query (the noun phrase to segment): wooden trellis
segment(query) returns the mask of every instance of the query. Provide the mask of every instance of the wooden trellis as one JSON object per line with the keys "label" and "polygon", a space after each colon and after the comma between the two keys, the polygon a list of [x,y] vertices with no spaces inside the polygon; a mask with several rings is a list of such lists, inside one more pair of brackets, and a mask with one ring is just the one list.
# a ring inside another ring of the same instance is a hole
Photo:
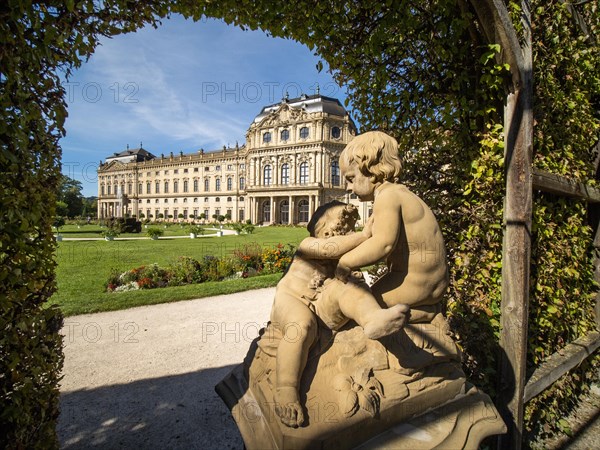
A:
{"label": "wooden trellis", "polygon": [[[593,332],[569,344],[537,368],[529,380],[525,380],[526,368],[529,292],[529,273],[531,262],[532,199],[534,190],[586,200],[590,205],[600,205],[600,190],[562,177],[533,169],[532,164],[533,121],[532,101],[533,97],[531,15],[528,1],[522,1],[522,22],[525,35],[520,44],[503,0],[470,0],[489,43],[501,44],[502,51],[502,62],[511,65],[512,85],[506,99],[504,123],[505,141],[506,190],[503,223],[505,229],[503,244],[501,322],[500,345],[503,351],[500,376],[501,385],[497,405],[503,415],[508,427],[508,433],[500,437],[500,448],[521,448],[522,441],[524,404],[550,386],[569,370],[575,367],[600,347],[600,333]],[[600,227],[596,230],[594,244],[598,254],[600,247]],[[600,259],[595,260],[595,278],[600,282]],[[583,31],[584,26],[574,9],[570,11]]]}

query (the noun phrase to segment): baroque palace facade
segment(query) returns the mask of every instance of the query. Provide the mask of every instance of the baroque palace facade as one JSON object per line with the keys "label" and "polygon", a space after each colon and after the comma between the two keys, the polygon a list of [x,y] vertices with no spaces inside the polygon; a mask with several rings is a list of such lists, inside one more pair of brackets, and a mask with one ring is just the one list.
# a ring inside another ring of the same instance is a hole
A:
{"label": "baroque palace facade", "polygon": [[[155,156],[143,148],[129,149],[106,158],[98,170],[98,217],[143,217],[155,220],[160,217],[189,221],[203,214],[208,220],[215,215],[230,216],[232,221],[251,221],[258,224],[293,224],[306,223],[320,204],[336,199],[360,205],[358,200],[346,192],[345,183],[340,174],[339,156],[345,145],[356,135],[356,127],[348,113],[338,100],[316,94],[292,99],[283,98],[280,103],[264,107],[248,128],[245,145],[208,152],[203,150],[190,154],[183,153]],[[367,205],[362,205],[359,210],[363,218],[368,215]]]}

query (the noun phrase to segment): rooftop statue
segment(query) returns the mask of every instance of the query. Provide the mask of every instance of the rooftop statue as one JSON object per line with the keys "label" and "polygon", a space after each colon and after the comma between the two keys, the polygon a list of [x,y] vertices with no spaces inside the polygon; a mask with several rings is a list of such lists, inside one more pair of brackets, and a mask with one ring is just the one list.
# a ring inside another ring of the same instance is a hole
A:
{"label": "rooftop statue", "polygon": [[[362,201],[373,202],[373,213],[360,233],[353,230],[359,215],[353,206],[338,202],[327,203],[316,210],[307,226],[311,236],[302,241],[287,272],[277,286],[270,322],[251,347],[245,361],[217,386],[217,391],[232,410],[247,448],[344,448],[390,446],[396,448],[477,447],[483,437],[504,431],[504,425],[488,396],[468,384],[460,365],[460,355],[441,310],[441,303],[448,286],[448,272],[443,237],[433,213],[419,197],[399,182],[402,168],[396,140],[384,133],[375,131],[359,135],[347,145],[340,157],[340,165],[350,190]],[[362,276],[361,269],[384,260],[388,271],[369,287]]]}

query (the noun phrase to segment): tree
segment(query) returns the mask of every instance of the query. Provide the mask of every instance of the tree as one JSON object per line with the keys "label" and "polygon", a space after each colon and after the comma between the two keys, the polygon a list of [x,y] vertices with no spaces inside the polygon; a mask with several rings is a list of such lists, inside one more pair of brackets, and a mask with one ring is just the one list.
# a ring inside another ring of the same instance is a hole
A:
{"label": "tree", "polygon": [[82,215],[84,207],[84,199],[82,193],[82,184],[77,180],[75,180],[63,174],[59,185],[58,199],[67,204],[67,212],[64,216],[73,217]]}

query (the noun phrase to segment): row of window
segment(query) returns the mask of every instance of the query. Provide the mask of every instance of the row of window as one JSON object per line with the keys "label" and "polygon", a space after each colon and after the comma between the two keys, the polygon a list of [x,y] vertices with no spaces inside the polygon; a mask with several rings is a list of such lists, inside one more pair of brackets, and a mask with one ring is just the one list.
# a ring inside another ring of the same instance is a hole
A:
{"label": "row of window", "polygon": [[[221,202],[220,197],[215,197],[214,200],[216,202]],[[228,202],[232,202],[232,197],[227,197],[226,200]],[[194,197],[193,201],[194,203],[198,203],[199,199]],[[205,197],[204,200],[205,203],[209,202],[209,197]],[[170,199],[166,198],[165,197],[164,202],[164,203],[168,203]],[[178,203],[178,199],[176,197],[174,200],[173,198],[173,203]],[[183,203],[187,203],[189,199],[185,198],[184,197],[183,202]],[[243,202],[245,197],[241,197],[240,196],[239,201]],[[146,199],[146,203],[150,203],[152,199]],[[158,199],[155,199],[155,203],[159,203],[160,199],[156,198]],[[144,201],[141,199],[139,199],[138,203],[142,203]]]}
{"label": "row of window", "polygon": [[[340,186],[340,170],[338,161],[332,161],[331,166],[331,176],[330,181],[333,186]],[[299,184],[307,184],[309,181],[308,162],[303,162],[299,165],[298,180]],[[285,185],[290,184],[290,168],[288,163],[284,163],[281,168],[280,184]],[[263,185],[268,186],[272,184],[272,165],[265,165],[263,169]]]}
{"label": "row of window", "polygon": [[[106,193],[105,190],[105,186],[101,184],[101,195],[111,195],[113,192],[110,184],[106,186]],[[238,181],[238,190],[245,190],[245,177],[240,177]],[[226,181],[226,190],[229,191],[233,190],[233,178],[229,177]],[[164,181],[162,193],[166,194],[170,192],[170,181]],[[154,188],[154,194],[161,194],[161,182],[156,180]],[[189,182],[184,179],[182,189],[183,187],[182,193],[189,193]],[[210,192],[210,179],[204,179],[204,192]],[[217,178],[215,181],[215,191],[221,191],[221,179]],[[199,180],[193,180],[193,192],[199,192]],[[179,181],[173,181],[173,193],[179,193]],[[152,194],[152,182],[146,182],[146,194]],[[133,192],[133,185],[128,182],[127,188],[127,192],[130,196]],[[137,194],[143,194],[143,184],[139,182],[138,187]],[[125,193],[125,184],[121,184],[121,193]],[[114,194],[118,194],[118,187],[115,186],[114,190]]]}
{"label": "row of window", "polygon": [[[111,175],[101,176],[100,179],[102,180],[106,179],[111,180]],[[217,165],[213,167],[215,171],[221,171],[221,165]],[[212,170],[211,166],[205,166],[203,171],[210,171]],[[227,170],[233,170],[233,165],[229,164],[226,167]],[[245,170],[245,165],[243,163],[239,165],[240,170]],[[163,175],[169,175],[170,171],[168,169],[163,171]],[[189,173],[189,168],[183,169],[183,173]],[[175,174],[179,174],[179,169],[174,169],[173,172]],[[193,172],[199,172],[199,168],[197,167],[193,169]],[[155,171],[156,177],[162,173],[159,171]],[[150,176],[153,174],[150,172],[146,172],[146,176]],[[117,179],[119,175],[113,175],[112,178]],[[121,178],[124,178],[125,174],[121,174]],[[132,176],[132,174],[129,175]]]}
{"label": "row of window", "polygon": [[[302,127],[299,131],[299,139],[306,139],[310,136],[309,127]],[[290,133],[289,129],[285,129],[280,132],[280,141],[284,142],[288,141],[290,137]],[[341,131],[339,127],[331,127],[331,137],[335,139],[339,139],[341,135]],[[272,132],[264,132],[263,135],[263,143],[270,143],[272,140]]]}

